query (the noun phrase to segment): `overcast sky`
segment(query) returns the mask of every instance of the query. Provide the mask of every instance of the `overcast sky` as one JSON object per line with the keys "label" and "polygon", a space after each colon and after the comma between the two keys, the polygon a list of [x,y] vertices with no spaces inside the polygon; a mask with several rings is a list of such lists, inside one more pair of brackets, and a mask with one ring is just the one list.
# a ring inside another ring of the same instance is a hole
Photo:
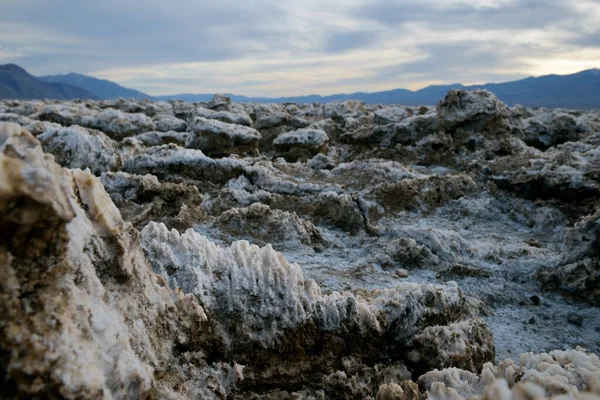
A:
{"label": "overcast sky", "polygon": [[432,84],[498,82],[552,73],[566,74],[600,66],[600,0],[195,0],[0,0],[0,63],[17,63],[35,75],[77,72],[111,80],[153,95],[167,94],[228,92],[237,94],[275,96],[385,90],[395,88],[417,89]]}

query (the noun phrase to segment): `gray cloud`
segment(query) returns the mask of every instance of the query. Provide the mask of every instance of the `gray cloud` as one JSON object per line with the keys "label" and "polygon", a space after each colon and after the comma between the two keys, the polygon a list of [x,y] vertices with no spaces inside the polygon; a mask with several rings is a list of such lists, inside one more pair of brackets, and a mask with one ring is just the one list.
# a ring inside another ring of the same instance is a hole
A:
{"label": "gray cloud", "polygon": [[331,54],[340,53],[352,50],[373,47],[377,48],[378,41],[381,37],[379,32],[375,31],[361,31],[360,30],[347,32],[333,33],[327,36],[325,46],[325,52]]}
{"label": "gray cloud", "polygon": [[44,1],[40,0],[25,0],[5,7],[0,15],[0,22],[22,21],[27,26],[58,31],[65,37],[74,38],[75,42],[68,46],[64,46],[55,54],[43,51],[23,57],[21,62],[34,68],[44,59],[49,63],[46,68],[65,64],[74,65],[84,72],[104,68],[143,65],[152,63],[226,60],[246,55],[256,51],[256,46],[267,44],[269,48],[277,49],[278,45],[285,41],[286,32],[280,32],[273,24],[259,25],[259,20],[275,20],[283,17],[283,11],[274,1],[270,6],[251,7],[252,2],[236,2],[233,7],[217,1],[207,2],[201,5],[192,0],[181,0],[168,3],[149,0],[142,3],[111,0],[93,1],[63,0]]}
{"label": "gray cloud", "polygon": [[88,1],[74,0],[4,0],[0,17],[0,62],[16,62],[38,75],[69,72],[94,73],[155,94],[179,91],[193,92],[216,90],[252,94],[282,95],[318,91],[323,94],[354,90],[371,91],[431,82],[478,82],[507,80],[526,76],[558,66],[570,72],[582,65],[593,65],[600,48],[600,33],[596,27],[600,6],[596,0],[425,0],[418,2],[406,0],[223,0],[147,0],[142,3],[117,0]]}
{"label": "gray cloud", "polygon": [[352,11],[356,18],[368,19],[393,27],[409,22],[423,22],[442,27],[462,27],[490,29],[519,29],[542,27],[562,22],[570,18],[574,18],[579,15],[567,1],[529,0],[520,0],[504,4],[500,2],[494,7],[484,7],[462,2],[444,5],[444,3],[427,1],[415,2],[407,0],[382,0],[356,6]]}
{"label": "gray cloud", "polygon": [[377,69],[376,75],[379,80],[388,81],[402,80],[404,76],[408,76],[425,78],[432,77],[436,80],[445,81],[451,83],[458,83],[468,81],[485,81],[497,79],[516,79],[524,76],[523,74],[505,73],[494,72],[499,66],[513,70],[522,70],[525,66],[514,56],[524,49],[501,48],[480,43],[476,41],[466,41],[461,43],[443,44],[430,44],[419,47],[428,54],[424,59],[415,61],[407,62]]}

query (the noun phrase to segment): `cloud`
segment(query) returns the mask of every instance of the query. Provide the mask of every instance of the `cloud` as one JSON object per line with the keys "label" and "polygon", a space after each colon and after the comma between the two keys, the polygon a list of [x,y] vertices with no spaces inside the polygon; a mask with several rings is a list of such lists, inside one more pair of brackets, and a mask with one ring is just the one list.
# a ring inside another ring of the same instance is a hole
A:
{"label": "cloud", "polygon": [[378,32],[374,31],[360,31],[355,31],[341,32],[339,33],[335,32],[329,35],[326,39],[325,47],[324,49],[326,53],[333,54],[345,52],[357,49],[361,49],[371,47],[376,47],[380,38]]}
{"label": "cloud", "polygon": [[449,0],[443,0],[439,1],[427,0],[416,2],[405,0],[380,0],[375,2],[357,5],[353,10],[355,17],[374,21],[390,26],[398,26],[408,22],[419,22],[445,28],[467,27],[473,29],[527,29],[535,27],[542,27],[561,22],[577,14],[568,1],[526,0],[471,1]]}
{"label": "cloud", "polygon": [[0,62],[16,62],[37,75],[75,71],[109,79],[154,94],[221,91],[267,96],[378,90],[406,87],[414,89],[433,83],[478,83],[511,79],[548,72],[569,73],[585,67],[598,66],[600,3],[595,0],[425,0],[419,2],[404,0],[226,0],[147,0],[143,2],[59,0],[4,0],[0,17]]}

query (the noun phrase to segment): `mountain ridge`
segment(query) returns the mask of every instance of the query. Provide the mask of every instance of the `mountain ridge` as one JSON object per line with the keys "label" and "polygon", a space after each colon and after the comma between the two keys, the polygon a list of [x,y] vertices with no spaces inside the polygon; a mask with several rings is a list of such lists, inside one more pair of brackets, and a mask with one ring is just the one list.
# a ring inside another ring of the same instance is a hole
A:
{"label": "mountain ridge", "polygon": [[0,65],[0,99],[8,99],[27,100],[47,98],[61,100],[70,100],[79,98],[84,99],[99,99],[94,94],[79,87],[63,83],[47,82],[41,81],[16,64]]}
{"label": "mountain ridge", "polygon": [[[587,109],[600,108],[600,69],[594,68],[567,75],[553,74],[505,82],[468,85],[457,83],[445,85],[431,85],[415,91],[399,88],[376,92],[360,92],[325,95],[312,94],[300,96],[270,97],[248,96],[226,93],[235,102],[280,103],[322,103],[344,100],[357,100],[372,104],[397,104],[413,106],[437,104],[451,89],[463,89],[467,90],[484,89],[491,91],[502,101],[510,106],[518,104],[529,107]],[[208,102],[214,93],[203,93],[197,94],[187,93],[159,96],[151,96],[137,90],[124,87],[117,83],[76,73],[35,77],[15,64],[0,65],[0,98],[29,99],[49,98],[63,100],[78,98],[87,99],[111,99],[119,97],[132,98],[136,100],[148,99],[165,101],[172,100],[182,100],[188,102]]]}
{"label": "mountain ridge", "polygon": [[[363,101],[371,104],[398,104],[414,106],[423,105],[434,105],[444,98],[448,91],[454,89],[474,90],[479,89],[485,89],[491,91],[501,100],[510,106],[518,104],[530,107],[565,108],[578,108],[585,109],[600,108],[600,69],[594,68],[567,75],[558,75],[554,74],[537,77],[528,77],[520,80],[496,83],[489,83],[474,85],[465,85],[458,83],[443,85],[431,85],[415,91],[400,88],[377,92],[358,92],[346,94],[293,96],[285,97],[249,97],[232,94],[228,94],[234,102],[246,102],[253,101],[263,103],[267,102],[280,103],[290,102],[299,103],[326,102],[351,99]],[[191,102],[209,101],[213,94],[179,94],[154,97],[159,100],[179,99]]]}
{"label": "mountain ridge", "polygon": [[44,82],[63,83],[79,87],[93,93],[101,99],[110,99],[119,97],[132,98],[136,100],[142,100],[145,98],[151,99],[151,96],[139,91],[121,86],[118,83],[103,79],[100,79],[72,72],[67,74],[51,75],[37,77]]}

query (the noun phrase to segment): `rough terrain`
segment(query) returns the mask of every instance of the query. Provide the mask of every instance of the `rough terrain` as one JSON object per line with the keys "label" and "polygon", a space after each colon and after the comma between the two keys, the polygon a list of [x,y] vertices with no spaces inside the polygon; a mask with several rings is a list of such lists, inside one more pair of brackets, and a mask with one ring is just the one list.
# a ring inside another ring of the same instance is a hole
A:
{"label": "rough terrain", "polygon": [[0,101],[0,398],[122,398],[421,399],[600,398],[600,111],[507,107],[488,91],[453,91],[436,107],[373,106],[354,101],[323,104],[235,104],[220,94],[207,103],[159,102],[125,100],[83,101]]}

